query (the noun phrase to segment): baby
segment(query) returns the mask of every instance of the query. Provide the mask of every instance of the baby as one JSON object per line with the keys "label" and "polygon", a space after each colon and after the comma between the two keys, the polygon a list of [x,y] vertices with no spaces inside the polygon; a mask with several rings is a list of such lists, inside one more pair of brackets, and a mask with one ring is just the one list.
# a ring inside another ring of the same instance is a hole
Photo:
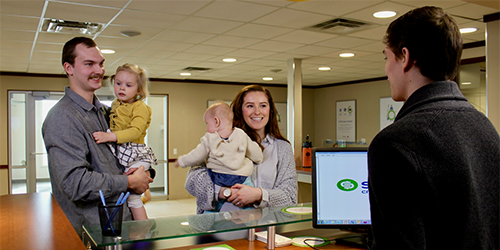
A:
{"label": "baby", "polygon": [[[206,166],[214,184],[224,187],[230,187],[238,183],[242,183],[253,186],[249,177],[252,173],[254,163],[258,164],[263,161],[263,155],[262,150],[258,144],[250,139],[246,133],[239,128],[233,127],[233,114],[229,105],[224,102],[217,102],[209,107],[204,114],[204,120],[207,125],[207,132],[201,139],[201,143],[188,154],[180,156],[174,165],[177,167],[196,166],[206,161]],[[216,211],[221,210],[223,206],[227,207],[233,205],[225,204],[218,204]],[[231,193],[223,192],[226,198],[230,197]]]}

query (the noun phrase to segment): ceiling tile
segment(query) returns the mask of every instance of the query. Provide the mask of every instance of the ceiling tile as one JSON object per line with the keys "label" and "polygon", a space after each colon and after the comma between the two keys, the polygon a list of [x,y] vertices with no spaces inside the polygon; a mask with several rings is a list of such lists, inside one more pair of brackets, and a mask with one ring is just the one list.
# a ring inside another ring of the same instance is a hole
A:
{"label": "ceiling tile", "polygon": [[[382,41],[388,23],[398,17],[382,20],[372,18],[374,10],[387,9],[397,10],[399,16],[414,7],[431,4],[443,7],[453,15],[460,27],[472,26],[480,29],[476,33],[463,35],[465,44],[484,40],[485,25],[481,21],[482,16],[499,10],[489,8],[459,0],[433,1],[399,0],[395,1],[375,0],[312,0],[304,2],[296,2],[280,0],[79,0],[0,0],[0,71],[59,74],[64,74],[59,62],[63,43],[80,34],[69,34],[37,32],[44,6],[47,2],[46,17],[53,17],[67,20],[100,22],[109,25],[94,38],[101,49],[109,48],[116,50],[115,54],[105,55],[107,74],[113,73],[117,66],[127,62],[136,62],[149,69],[151,77],[179,79],[201,79],[217,81],[270,84],[287,84],[287,63],[291,58],[302,59],[304,85],[325,84],[383,76],[385,65],[381,52],[384,47]],[[346,34],[336,34],[308,31],[303,28],[338,17],[359,20],[374,24],[366,29]],[[198,72],[192,77],[179,77],[180,70],[190,66],[210,67],[215,69],[208,72]],[[484,47],[464,50],[464,58],[484,56]],[[125,37],[119,32],[125,30],[138,30],[142,34],[136,37]],[[339,58],[338,53],[346,51],[354,52],[356,57],[348,59]],[[221,61],[225,57],[238,58],[237,62],[229,64]],[[328,66],[333,69],[328,72],[317,71],[318,66]],[[276,80],[269,82],[263,81],[261,76],[271,76]],[[281,70],[278,74],[270,70]]]}
{"label": "ceiling tile", "polygon": [[128,53],[132,49],[142,45],[146,42],[145,40],[138,38],[128,38],[106,37],[97,37],[95,40],[97,44],[100,49],[114,49],[116,50],[123,49],[119,52]]}
{"label": "ceiling tile", "polygon": [[235,58],[239,59],[239,57],[258,58],[269,56],[277,53],[275,52],[266,51],[247,49],[240,49],[227,53],[227,57],[237,57]]}
{"label": "ceiling tile", "polygon": [[144,47],[140,47],[140,48],[134,50],[129,53],[127,53],[127,56],[136,57],[147,57],[161,59],[169,57],[177,53],[173,51],[158,50],[156,49],[145,49]]}
{"label": "ceiling tile", "polygon": [[158,35],[155,39],[156,40],[169,41],[177,42],[190,43],[194,44],[203,42],[207,40],[216,36],[215,34],[202,33],[198,32],[179,31],[173,30],[164,30],[163,32]]}
{"label": "ceiling tile", "polygon": [[161,28],[147,27],[141,27],[125,25],[108,25],[100,34],[100,36],[112,37],[121,38],[130,38],[126,36],[121,34],[122,31],[136,31],[141,33],[141,34],[133,38],[145,39],[143,40],[148,40],[156,36],[165,30]]}
{"label": "ceiling tile", "polygon": [[490,8],[475,4],[470,3],[465,4],[454,7],[452,7],[445,10],[453,15],[455,15],[472,19],[476,19],[481,20],[485,14],[485,13],[490,14],[496,13],[499,11],[496,9]]}
{"label": "ceiling tile", "polygon": [[27,53],[27,55],[29,55],[32,47],[32,42],[20,41],[15,41],[1,40],[0,43],[0,56],[5,55],[1,53],[5,53],[9,51],[23,51],[23,53]]}
{"label": "ceiling tile", "polygon": [[[393,2],[383,2],[383,3],[365,8],[361,10],[346,14],[343,17],[356,19],[357,20],[365,21],[369,23],[380,24],[388,24],[400,16],[404,14],[414,8],[409,6]],[[390,11],[388,10],[394,11],[398,14],[394,17],[390,18],[376,18],[372,15],[378,11]]]}
{"label": "ceiling tile", "polygon": [[[127,4],[128,0],[64,0],[64,2],[69,2],[77,4],[86,5],[91,5],[96,6],[105,7],[122,8]],[[30,1],[32,0],[27,0]]]}
{"label": "ceiling tile", "polygon": [[134,0],[128,5],[127,9],[142,10],[146,11],[168,13],[173,14],[186,15],[190,15],[198,11],[202,8],[209,4],[212,0],[160,0]]}
{"label": "ceiling tile", "polygon": [[332,49],[331,47],[327,47],[311,45],[306,45],[308,46],[304,46],[290,50],[286,51],[288,53],[292,54],[296,54],[310,56],[318,56],[331,53],[337,49]]}
{"label": "ceiling tile", "polygon": [[353,37],[343,36],[339,37],[337,37],[332,39],[321,42],[316,43],[317,45],[331,47],[345,49],[356,47],[368,44],[373,43],[373,40],[370,40]]}
{"label": "ceiling tile", "polygon": [[271,40],[278,41],[289,42],[308,44],[312,44],[329,39],[331,39],[337,37],[337,35],[316,32],[303,30],[296,30],[280,36],[275,37]]}
{"label": "ceiling tile", "polygon": [[243,48],[257,43],[262,41],[261,39],[257,39],[238,37],[233,36],[219,35],[221,36],[214,37],[202,43],[205,45],[210,45],[226,47]]}
{"label": "ceiling tile", "polygon": [[221,19],[237,21],[248,22],[258,18],[273,11],[277,10],[277,8],[265,5],[256,4],[243,2],[229,1],[216,1],[205,7],[196,13],[194,16]]}
{"label": "ceiling tile", "polygon": [[366,8],[367,7],[383,2],[384,0],[338,0],[334,1],[308,1],[304,2],[296,3],[287,7],[291,9],[295,9],[303,11],[307,11],[329,15],[339,17],[351,12]]}
{"label": "ceiling tile", "polygon": [[0,15],[0,30],[5,30],[9,29],[14,30],[23,30],[32,31],[37,29],[39,22],[39,18],[33,17],[20,16],[6,15]]}
{"label": "ceiling tile", "polygon": [[281,9],[277,11],[267,15],[252,22],[253,23],[284,27],[291,28],[303,28],[311,26],[321,22],[329,20],[331,16],[300,11],[288,9]]}
{"label": "ceiling tile", "polygon": [[203,45],[195,45],[185,50],[184,52],[189,53],[198,53],[212,55],[222,55],[228,53],[229,53],[235,50],[234,48],[219,47],[215,46]]}
{"label": "ceiling tile", "polygon": [[296,48],[303,46],[304,45],[286,42],[270,41],[263,41],[263,42],[250,46],[247,48],[252,49],[268,51],[282,52],[288,50]]}
{"label": "ceiling tile", "polygon": [[141,47],[148,49],[164,50],[167,51],[179,52],[183,51],[195,45],[191,44],[178,42],[172,42],[156,40],[151,40],[141,45]]}
{"label": "ceiling tile", "polygon": [[220,34],[243,24],[240,22],[228,21],[204,18],[195,17],[191,17],[181,22],[173,27],[172,29],[182,31],[199,32],[215,34]]}
{"label": "ceiling tile", "polygon": [[293,31],[293,29],[280,27],[276,27],[257,24],[252,24],[248,23],[250,24],[245,24],[236,28],[225,33],[227,35],[256,38],[264,39],[268,39],[284,34],[288,32]]}
{"label": "ceiling tile", "polygon": [[[28,63],[30,58],[30,50],[10,49],[1,49],[0,51],[0,55],[2,58],[2,62],[9,61],[13,58],[11,57],[19,57],[22,62],[24,62]],[[4,59],[4,57],[8,58],[9,59]]]}
{"label": "ceiling tile", "polygon": [[10,14],[24,16],[40,17],[42,15],[42,11],[45,1],[20,0],[0,0],[0,14]]}
{"label": "ceiling tile", "polygon": [[214,55],[206,54],[202,54],[198,53],[194,54],[195,53],[178,53],[169,57],[169,59],[189,60],[191,60],[194,62],[203,61],[208,60],[214,57]]}
{"label": "ceiling tile", "polygon": [[22,41],[33,42],[35,37],[36,32],[32,31],[20,30],[1,30],[1,34],[0,38],[2,41],[6,40],[17,41]]}
{"label": "ceiling tile", "polygon": [[171,14],[167,14],[158,12],[154,12],[131,10],[124,10],[113,22],[113,24],[127,25],[139,27],[167,28],[168,28],[184,19],[186,16]]}
{"label": "ceiling tile", "polygon": [[413,7],[432,6],[440,5],[438,6],[442,8],[445,9],[452,7],[465,4],[464,3],[464,1],[456,0],[451,0],[441,1],[437,2],[436,0],[398,0],[398,2],[404,4],[409,5]]}
{"label": "ceiling tile", "polygon": [[372,39],[378,41],[382,41],[387,29],[387,26],[378,26],[380,27],[375,27],[371,29],[357,32],[349,34],[350,37],[354,37],[366,39]]}

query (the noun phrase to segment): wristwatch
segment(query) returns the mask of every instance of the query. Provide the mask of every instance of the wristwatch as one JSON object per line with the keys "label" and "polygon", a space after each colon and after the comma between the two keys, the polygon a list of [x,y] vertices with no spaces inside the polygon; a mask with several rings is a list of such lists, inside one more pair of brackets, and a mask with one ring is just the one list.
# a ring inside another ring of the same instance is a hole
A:
{"label": "wristwatch", "polygon": [[223,194],[226,199],[230,197],[232,193],[231,189],[230,188],[226,188],[223,190]]}

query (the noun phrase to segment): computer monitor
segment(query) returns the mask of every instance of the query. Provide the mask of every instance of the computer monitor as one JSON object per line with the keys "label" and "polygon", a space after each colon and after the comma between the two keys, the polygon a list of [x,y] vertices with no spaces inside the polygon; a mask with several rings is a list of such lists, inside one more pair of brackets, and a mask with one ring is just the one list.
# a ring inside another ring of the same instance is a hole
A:
{"label": "computer monitor", "polygon": [[313,216],[313,228],[334,229],[340,229],[363,233],[362,238],[354,237],[336,240],[339,244],[362,245],[367,245],[368,237],[371,226],[370,208],[368,188],[367,148],[355,148],[351,147],[343,148],[329,147],[331,148],[312,148],[312,182]]}

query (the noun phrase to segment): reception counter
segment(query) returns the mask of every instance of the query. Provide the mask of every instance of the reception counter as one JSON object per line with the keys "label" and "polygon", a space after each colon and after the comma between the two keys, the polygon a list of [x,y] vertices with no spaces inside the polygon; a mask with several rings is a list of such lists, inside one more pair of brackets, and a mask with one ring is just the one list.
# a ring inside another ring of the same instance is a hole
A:
{"label": "reception counter", "polygon": [[[259,231],[268,230],[291,238],[301,236],[318,236],[330,240],[343,236],[348,233],[337,230],[320,230],[311,228],[312,215],[308,213],[289,213],[287,208],[269,208],[238,210],[229,212],[161,218],[139,221],[124,221],[121,237],[102,237],[99,225],[91,225],[84,228],[83,241],[76,233],[61,209],[50,193],[36,193],[30,194],[0,196],[0,249],[87,249],[86,246],[95,249],[184,249],[201,249],[212,246],[228,246],[234,249],[269,249],[269,244],[251,239],[251,235]],[[323,249],[360,249],[360,248],[337,245],[333,240],[330,244],[319,247]],[[276,248],[282,250],[304,250],[301,246],[292,245]],[[300,204],[296,207],[307,207],[311,204]]]}
{"label": "reception counter", "polygon": [[0,249],[6,249],[86,249],[82,241],[75,231],[56,201],[50,193],[34,193],[30,194],[6,195],[0,196]]}
{"label": "reception counter", "polygon": [[[318,236],[327,239],[333,239],[349,233],[337,230],[322,230],[312,229],[312,208],[310,203],[295,206],[237,210],[228,212],[202,214],[198,215],[178,216],[137,221],[124,221],[120,237],[102,237],[100,224],[84,226],[84,243],[98,249],[201,249],[211,246],[218,246],[222,245],[230,246],[226,249],[276,249],[273,242],[261,242],[253,238],[255,232],[264,231],[272,232],[270,237],[274,237],[274,232],[289,237],[305,236],[309,237]],[[339,245],[333,243],[321,247],[321,249],[360,249]],[[299,246],[292,245],[277,248],[281,250],[305,249]]]}

